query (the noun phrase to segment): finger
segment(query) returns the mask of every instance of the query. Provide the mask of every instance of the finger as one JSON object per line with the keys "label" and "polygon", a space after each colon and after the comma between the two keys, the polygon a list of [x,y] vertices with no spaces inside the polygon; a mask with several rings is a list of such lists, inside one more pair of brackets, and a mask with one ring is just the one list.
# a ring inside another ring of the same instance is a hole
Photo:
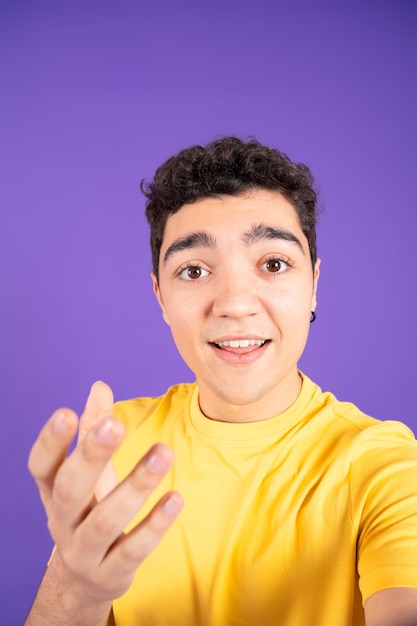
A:
{"label": "finger", "polygon": [[74,540],[77,544],[77,550],[83,554],[84,563],[94,566],[103,559],[109,548],[120,536],[126,527],[142,507],[155,488],[161,481],[172,465],[173,461],[173,452],[168,446],[161,444],[156,444],[149,451],[127,478],[110,494],[99,504],[93,508],[74,534]]}
{"label": "finger", "polygon": [[87,433],[95,427],[102,419],[113,415],[114,399],[112,390],[107,384],[101,381],[97,381],[91,387],[84,411],[80,419],[79,436],[79,441],[83,439]]}
{"label": "finger", "polygon": [[120,443],[124,435],[124,428],[121,422],[114,418],[108,417],[101,421],[93,430],[88,432],[72,453],[59,468],[56,475],[52,493],[54,504],[54,515],[50,522],[50,530],[53,535],[54,531],[64,534],[74,529],[86,515],[93,501],[93,492],[96,484],[111,456]]}
{"label": "finger", "polygon": [[[86,404],[84,412],[80,420],[79,441],[85,437],[88,431],[104,418],[113,415],[114,400],[113,393],[110,387],[103,382],[97,381],[92,386]],[[95,497],[99,501],[114,489],[118,482],[115,470],[113,465],[110,461],[105,467],[95,487],[94,492]]]}
{"label": "finger", "polygon": [[94,495],[97,501],[101,501],[103,499],[117,486],[118,480],[116,472],[112,461],[110,460],[104,468],[102,473],[95,486],[94,491]]}
{"label": "finger", "polygon": [[48,512],[49,503],[53,485],[57,471],[65,459],[70,444],[76,434],[78,423],[77,415],[69,409],[60,409],[54,413],[42,429],[29,454],[28,465],[29,470],[36,482],[38,486],[42,500]]}
{"label": "finger", "polygon": [[123,593],[129,586],[137,569],[156,547],[177,518],[183,507],[183,500],[180,494],[176,492],[168,492],[157,504],[145,519],[127,535],[122,535],[107,555],[99,569],[100,576],[106,581],[114,570],[118,572],[117,581],[119,588],[118,593]]}

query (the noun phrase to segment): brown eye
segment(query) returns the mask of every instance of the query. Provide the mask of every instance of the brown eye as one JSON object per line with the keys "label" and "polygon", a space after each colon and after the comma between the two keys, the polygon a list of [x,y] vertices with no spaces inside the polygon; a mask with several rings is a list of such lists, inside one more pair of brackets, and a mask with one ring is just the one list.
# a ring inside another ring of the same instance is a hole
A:
{"label": "brown eye", "polygon": [[282,263],[280,260],[276,259],[269,259],[265,264],[265,266],[268,271],[272,273],[278,272],[280,271],[282,267]]}
{"label": "brown eye", "polygon": [[209,275],[208,271],[200,266],[196,265],[188,265],[182,268],[178,273],[178,277],[186,281],[195,281],[201,278],[203,278]]}
{"label": "brown eye", "polygon": [[189,279],[197,279],[201,277],[202,273],[201,267],[193,266],[187,268],[187,275]]}

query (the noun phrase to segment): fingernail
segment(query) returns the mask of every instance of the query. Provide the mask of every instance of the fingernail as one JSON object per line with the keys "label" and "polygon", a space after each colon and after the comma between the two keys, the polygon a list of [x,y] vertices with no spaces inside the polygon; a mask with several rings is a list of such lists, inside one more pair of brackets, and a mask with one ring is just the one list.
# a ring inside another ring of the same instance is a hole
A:
{"label": "fingernail", "polygon": [[53,428],[54,432],[60,435],[64,435],[68,434],[69,430],[66,413],[62,412],[58,412],[54,417],[53,422]]}
{"label": "fingernail", "polygon": [[179,513],[183,505],[182,499],[176,494],[172,494],[167,501],[163,503],[162,509],[165,515],[169,516],[173,516]]}
{"label": "fingernail", "polygon": [[106,420],[98,427],[95,434],[97,439],[100,443],[106,444],[110,444],[114,443],[117,434],[115,430],[113,422],[110,420]]}
{"label": "fingernail", "polygon": [[153,473],[158,473],[166,467],[167,463],[165,458],[159,454],[153,453],[150,457],[146,459],[146,466],[148,470]]}

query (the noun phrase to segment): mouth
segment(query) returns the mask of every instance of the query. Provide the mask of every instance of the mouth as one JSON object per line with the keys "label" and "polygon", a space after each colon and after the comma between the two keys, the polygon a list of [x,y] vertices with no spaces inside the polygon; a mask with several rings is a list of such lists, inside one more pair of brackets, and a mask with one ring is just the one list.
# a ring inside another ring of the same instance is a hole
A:
{"label": "mouth", "polygon": [[226,364],[232,366],[247,366],[255,362],[261,358],[271,341],[270,339],[264,339],[249,337],[245,337],[237,339],[233,338],[214,341],[209,343],[217,356]]}
{"label": "mouth", "polygon": [[261,347],[266,344],[270,340],[262,339],[239,339],[235,340],[230,340],[216,341],[212,343],[216,348],[223,349],[245,349],[249,348],[254,349]]}

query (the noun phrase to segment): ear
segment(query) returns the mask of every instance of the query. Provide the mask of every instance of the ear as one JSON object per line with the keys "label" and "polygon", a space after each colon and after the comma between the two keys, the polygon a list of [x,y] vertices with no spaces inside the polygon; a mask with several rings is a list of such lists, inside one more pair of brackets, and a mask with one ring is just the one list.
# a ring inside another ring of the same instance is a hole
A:
{"label": "ear", "polygon": [[311,311],[315,311],[315,310],[317,306],[317,294],[318,284],[320,273],[321,258],[316,260],[314,271],[313,274],[313,291],[311,307]]}
{"label": "ear", "polygon": [[165,307],[163,301],[158,281],[154,273],[154,272],[151,273],[151,277],[153,284],[153,291],[160,307],[162,312],[162,315],[164,320],[168,325],[169,326],[170,325],[168,319]]}

